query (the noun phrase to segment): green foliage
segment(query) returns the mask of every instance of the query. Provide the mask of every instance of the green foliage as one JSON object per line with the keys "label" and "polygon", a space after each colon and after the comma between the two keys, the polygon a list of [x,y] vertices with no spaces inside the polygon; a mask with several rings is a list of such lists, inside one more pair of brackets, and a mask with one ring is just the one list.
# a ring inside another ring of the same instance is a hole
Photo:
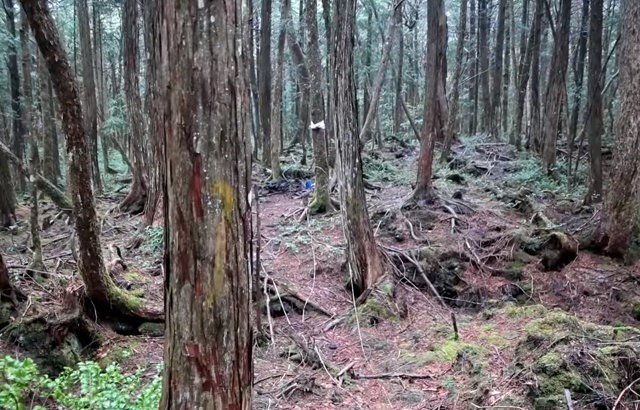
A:
{"label": "green foliage", "polygon": [[[583,184],[577,184],[569,191],[571,185],[567,176],[568,172],[568,164],[563,161],[558,161],[552,170],[552,176],[547,175],[539,160],[533,156],[527,153],[521,153],[519,158],[514,162],[518,169],[516,172],[506,175],[506,184],[512,186],[525,186],[535,191],[550,191],[556,193],[562,192],[581,197],[585,195],[585,188]],[[582,174],[582,170],[578,170],[578,174]]]}
{"label": "green foliage", "polygon": [[144,246],[144,250],[150,253],[154,253],[160,250],[164,247],[164,234],[163,227],[156,227],[150,226],[145,229],[145,233],[147,240]]}
{"label": "green foliage", "polygon": [[66,368],[55,380],[40,374],[34,362],[30,359],[20,360],[7,356],[0,359],[0,407],[19,410],[26,409],[45,409],[41,406],[28,407],[23,403],[48,402],[53,401],[58,408],[75,410],[96,409],[113,410],[117,409],[136,410],[157,409],[161,393],[161,385],[160,368],[154,378],[149,382],[144,381],[142,377],[143,368],[130,375],[124,375],[116,364],[112,364],[103,369],[95,362],[79,362],[77,369]]}

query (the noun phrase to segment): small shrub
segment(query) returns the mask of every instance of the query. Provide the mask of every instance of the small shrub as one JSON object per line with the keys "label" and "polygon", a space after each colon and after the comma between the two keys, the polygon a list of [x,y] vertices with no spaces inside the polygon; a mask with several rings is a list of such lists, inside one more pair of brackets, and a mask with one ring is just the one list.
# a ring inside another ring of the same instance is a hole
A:
{"label": "small shrub", "polygon": [[160,250],[164,247],[164,234],[163,227],[156,227],[150,226],[145,229],[145,233],[147,238],[146,244],[144,246],[145,251],[150,253],[154,253]]}

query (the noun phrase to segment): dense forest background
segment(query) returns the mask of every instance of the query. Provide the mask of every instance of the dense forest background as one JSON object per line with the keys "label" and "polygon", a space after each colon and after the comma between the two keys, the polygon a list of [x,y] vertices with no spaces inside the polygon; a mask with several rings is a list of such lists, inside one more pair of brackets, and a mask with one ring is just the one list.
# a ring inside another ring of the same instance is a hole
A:
{"label": "dense forest background", "polygon": [[0,408],[194,408],[452,408],[618,409],[638,407],[640,292],[640,224],[639,128],[640,4],[632,0],[259,0],[215,1],[3,0],[0,15],[0,341]]}

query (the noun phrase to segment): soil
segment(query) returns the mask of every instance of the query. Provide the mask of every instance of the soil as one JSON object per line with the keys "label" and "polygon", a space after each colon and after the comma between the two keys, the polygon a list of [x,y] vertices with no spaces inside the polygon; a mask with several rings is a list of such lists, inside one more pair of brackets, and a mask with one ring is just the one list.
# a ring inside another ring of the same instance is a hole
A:
{"label": "soil", "polygon": [[[455,147],[454,161],[438,167],[434,182],[441,203],[426,208],[400,210],[411,191],[410,175],[415,175],[415,151],[384,150],[376,154],[393,165],[381,179],[377,170],[366,171],[379,190],[370,191],[367,199],[377,239],[390,261],[404,261],[388,274],[395,279],[395,299],[400,316],[368,304],[354,311],[354,297],[345,285],[343,232],[339,213],[299,218],[308,194],[302,181],[293,179],[279,184],[260,184],[261,258],[265,273],[282,293],[295,294],[306,302],[294,309],[288,301],[271,303],[272,318],[262,317],[265,338],[255,348],[254,409],[384,409],[567,408],[565,392],[567,388],[575,409],[612,408],[623,389],[640,376],[640,334],[632,306],[639,301],[640,268],[582,250],[554,269],[548,270],[540,263],[547,251],[530,218],[540,211],[559,229],[594,225],[599,210],[579,208],[576,198],[560,192],[542,192],[512,177],[522,170],[518,155],[505,145],[479,142]],[[70,249],[71,229],[62,215],[43,231],[44,254],[49,278],[41,282],[23,274],[30,260],[27,222],[10,232],[0,233],[0,247],[22,293],[28,296],[19,313],[23,317],[50,316],[66,308],[59,301],[82,290]],[[161,251],[153,228],[142,234],[136,232],[141,217],[121,214],[116,207],[122,196],[98,198],[104,247],[118,245],[129,270],[116,280],[156,304],[162,297]],[[100,346],[85,353],[102,363],[117,361],[126,372],[142,366],[151,369],[162,360],[162,338],[113,330],[113,324],[98,323]],[[23,355],[29,352],[4,337],[0,343],[0,354]],[[401,255],[413,255],[440,296],[434,294],[419,271]],[[616,408],[632,408],[637,396],[631,387]],[[53,219],[58,211],[43,199],[42,219]],[[18,220],[28,221],[28,208],[18,209]],[[341,316],[346,318],[334,327],[327,325]]]}

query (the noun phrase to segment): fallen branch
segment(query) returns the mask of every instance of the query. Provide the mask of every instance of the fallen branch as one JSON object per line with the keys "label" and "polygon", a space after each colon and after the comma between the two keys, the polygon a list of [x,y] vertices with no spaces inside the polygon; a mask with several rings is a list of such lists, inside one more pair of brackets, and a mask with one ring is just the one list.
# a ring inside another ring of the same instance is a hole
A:
{"label": "fallen branch", "polygon": [[364,374],[360,374],[353,372],[353,378],[356,379],[368,380],[375,379],[433,379],[433,376],[424,374],[419,374],[397,373],[385,373],[368,375]]}

